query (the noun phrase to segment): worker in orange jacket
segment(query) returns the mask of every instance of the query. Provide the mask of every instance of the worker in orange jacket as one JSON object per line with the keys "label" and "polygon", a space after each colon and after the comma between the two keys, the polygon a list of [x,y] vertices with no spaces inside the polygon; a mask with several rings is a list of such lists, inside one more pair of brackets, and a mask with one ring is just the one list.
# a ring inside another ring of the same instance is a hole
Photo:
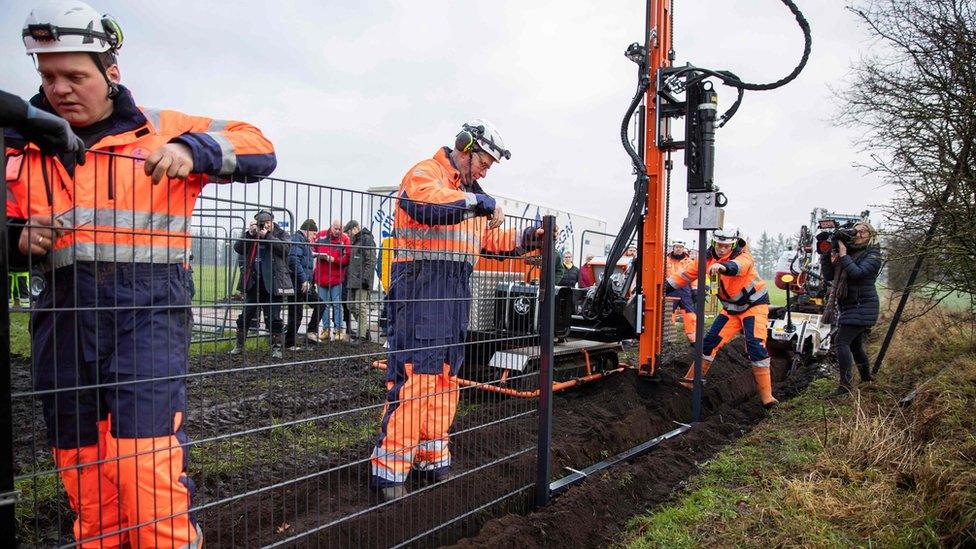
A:
{"label": "worker in orange jacket", "polygon": [[190,246],[190,223],[195,200],[212,175],[222,181],[255,181],[271,173],[277,163],[272,144],[250,124],[137,107],[129,90],[121,85],[116,56],[124,38],[118,23],[79,0],[62,0],[39,5],[28,15],[22,38],[41,75],[41,92],[30,101],[33,107],[65,118],[88,150],[82,165],[74,153],[52,156],[10,129],[6,133],[6,202],[12,262],[44,269],[46,285],[31,316],[33,382],[42,404],[48,439],[69,502],[76,515],[74,535],[80,547],[201,547],[202,531],[189,511],[195,486],[187,475],[188,441],[184,431],[190,314],[188,273],[184,266]]}
{"label": "worker in orange jacket", "polygon": [[379,437],[371,458],[371,485],[387,501],[406,495],[405,481],[412,471],[422,483],[439,481],[447,477],[451,464],[448,432],[453,422],[459,396],[457,376],[464,357],[463,345],[468,324],[471,298],[469,279],[480,254],[517,255],[529,250],[538,230],[534,225],[520,232],[499,229],[505,218],[503,210],[479,185],[491,166],[511,157],[497,129],[489,121],[477,119],[463,125],[453,149],[441,148],[432,157],[409,168],[398,189],[392,246],[394,251],[390,286],[387,296],[388,338],[387,393]]}
{"label": "worker in orange jacket", "polygon": [[[770,359],[765,344],[767,337],[767,324],[769,299],[764,280],[759,276],[753,259],[737,228],[729,227],[714,231],[711,246],[707,249],[706,273],[718,275],[718,298],[723,306],[723,310],[712,324],[703,341],[704,353],[701,376],[705,376],[719,350],[740,332],[744,335],[747,353],[751,362],[758,393],[767,408],[776,404],[777,400],[773,397],[770,370]],[[697,262],[689,264],[675,276],[669,276],[665,284],[667,292],[690,285],[698,279]],[[694,369],[693,364],[680,383],[690,389],[693,383]]]}
{"label": "worker in orange jacket", "polygon": [[[696,328],[696,317],[693,291],[697,286],[697,282],[693,281],[690,285],[680,288],[676,288],[668,293],[666,297],[675,299],[672,310],[672,322],[677,325],[677,315],[679,310],[682,318],[683,330],[691,344],[695,343]],[[678,276],[687,269],[690,264],[697,264],[686,251],[684,241],[673,241],[671,250],[666,257],[666,278]]]}

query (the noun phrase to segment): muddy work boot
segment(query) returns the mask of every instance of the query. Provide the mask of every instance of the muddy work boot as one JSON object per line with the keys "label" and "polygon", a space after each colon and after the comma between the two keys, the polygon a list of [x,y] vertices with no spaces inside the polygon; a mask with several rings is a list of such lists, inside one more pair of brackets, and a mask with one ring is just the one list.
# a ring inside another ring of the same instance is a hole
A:
{"label": "muddy work boot", "polygon": [[243,334],[239,333],[236,339],[235,345],[229,352],[230,355],[239,355],[243,353],[245,347],[246,333]]}
{"label": "muddy work boot", "polygon": [[873,381],[873,377],[871,372],[871,368],[870,364],[857,364],[860,377],[861,383],[868,383]]}
{"label": "muddy work boot", "polygon": [[273,335],[271,341],[271,359],[280,359],[283,357],[282,350],[282,345],[280,336]]}
{"label": "muddy work boot", "polygon": [[846,397],[851,394],[850,388],[845,385],[840,385],[824,398],[830,400],[841,399]]}
{"label": "muddy work boot", "polygon": [[377,486],[371,485],[370,488],[377,503],[381,503],[390,502],[407,496],[409,492],[403,483],[384,486]]}
{"label": "muddy work boot", "polygon": [[779,401],[772,395],[772,387],[771,376],[769,367],[753,366],[753,372],[757,387],[757,391],[762,401],[764,407],[768,409],[774,407]]}
{"label": "muddy work boot", "polygon": [[[689,390],[693,390],[695,369],[695,365],[693,362],[689,368],[684,377],[678,381],[681,386]],[[705,378],[711,366],[712,362],[708,357],[704,357],[702,364],[701,374],[703,387],[705,383]]]}
{"label": "muddy work boot", "polygon": [[448,480],[453,477],[452,476],[449,469],[442,468],[441,470],[435,471],[423,471],[416,469],[411,470],[410,476],[413,478],[417,488],[422,488]]}

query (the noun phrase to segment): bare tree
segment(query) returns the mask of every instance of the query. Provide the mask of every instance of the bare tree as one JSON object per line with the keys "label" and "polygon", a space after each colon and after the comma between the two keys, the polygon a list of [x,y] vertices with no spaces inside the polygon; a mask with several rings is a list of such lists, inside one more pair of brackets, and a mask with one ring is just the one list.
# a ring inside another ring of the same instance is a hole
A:
{"label": "bare tree", "polygon": [[849,7],[877,39],[872,49],[857,62],[841,96],[845,103],[841,123],[866,130],[860,144],[873,160],[867,167],[895,189],[894,200],[883,208],[888,216],[887,235],[891,262],[923,255],[927,264],[920,291],[938,301],[955,292],[976,293],[976,271],[972,262],[976,254],[976,182],[974,178],[974,140],[976,136],[976,11],[973,0],[868,0]]}

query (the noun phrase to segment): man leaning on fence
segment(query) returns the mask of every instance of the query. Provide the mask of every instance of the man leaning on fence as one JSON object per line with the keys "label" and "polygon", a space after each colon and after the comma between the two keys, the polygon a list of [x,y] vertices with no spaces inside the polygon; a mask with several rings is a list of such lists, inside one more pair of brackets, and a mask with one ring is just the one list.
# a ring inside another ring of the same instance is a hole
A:
{"label": "man leaning on fence", "polygon": [[478,185],[493,164],[511,157],[495,127],[485,120],[477,119],[463,125],[455,140],[455,148],[442,147],[432,157],[409,168],[399,187],[394,223],[394,257],[387,300],[389,329],[386,405],[383,412],[380,433],[371,458],[371,485],[385,501],[406,495],[405,481],[413,471],[421,484],[446,479],[452,464],[447,435],[454,419],[459,397],[457,375],[465,354],[463,346],[470,308],[469,278],[480,253],[519,255],[541,230],[536,225],[520,232],[499,229],[505,218],[502,207]]}
{"label": "man leaning on fence", "polygon": [[47,284],[31,317],[33,381],[42,402],[48,438],[71,508],[75,511],[74,536],[82,547],[143,546],[198,547],[203,533],[189,512],[194,488],[186,473],[188,441],[184,431],[188,353],[188,295],[184,271],[193,203],[211,174],[225,181],[253,181],[272,172],[276,163],[273,147],[257,128],[243,122],[219,120],[136,106],[130,91],[121,85],[116,57],[123,38],[118,23],[78,0],[64,0],[40,5],[31,12],[23,29],[23,40],[41,75],[41,92],[30,101],[33,108],[57,114],[67,120],[89,150],[83,166],[74,153],[49,156],[14,132],[7,131],[7,204],[12,260],[43,265]]}

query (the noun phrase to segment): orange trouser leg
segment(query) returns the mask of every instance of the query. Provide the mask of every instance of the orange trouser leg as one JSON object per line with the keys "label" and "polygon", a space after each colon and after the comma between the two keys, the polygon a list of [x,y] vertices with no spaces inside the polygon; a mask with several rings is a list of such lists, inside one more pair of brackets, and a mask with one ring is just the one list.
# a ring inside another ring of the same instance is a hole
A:
{"label": "orange trouser leg", "polygon": [[179,430],[183,414],[177,413],[174,419],[174,435],[142,438],[115,438],[111,433],[107,434],[107,453],[110,460],[106,465],[109,476],[114,477],[118,484],[123,512],[129,526],[135,527],[129,534],[133,547],[158,547],[195,548],[202,547],[202,534],[188,513],[190,502],[189,480],[184,469],[185,453],[175,433]]}
{"label": "orange trouser leg", "polygon": [[449,447],[449,431],[455,417],[459,396],[459,387],[456,376],[450,376],[450,366],[445,364],[443,374],[436,378],[435,393],[426,399],[427,407],[427,417],[421,431],[421,441],[415,457],[418,471],[445,475],[452,462]]}
{"label": "orange trouser leg", "polygon": [[412,373],[412,365],[407,363],[405,379],[399,383],[388,382],[388,394],[382,417],[380,438],[371,458],[371,479],[374,486],[386,486],[405,482],[416,456],[417,447],[421,437],[421,431],[427,420],[429,395],[436,393],[438,375]]}
{"label": "orange trouser leg", "polygon": [[[736,336],[741,329],[741,321],[737,316],[729,315],[723,311],[715,320],[704,338],[703,349],[702,378],[704,378],[710,368],[715,357],[721,348]],[[691,389],[694,377],[694,363],[692,363],[686,375],[680,382],[684,386]]]}
{"label": "orange trouser leg", "polygon": [[682,310],[683,329],[689,341],[693,343],[695,342],[696,330],[696,313]]}
{"label": "orange trouser leg", "polygon": [[119,547],[127,541],[127,533],[117,533],[125,525],[122,519],[117,485],[105,475],[105,469],[113,463],[97,463],[104,460],[106,455],[105,437],[108,427],[108,421],[99,421],[99,444],[69,449],[53,449],[54,461],[58,469],[66,469],[60,472],[60,477],[68,497],[70,505],[76,516],[73,526],[73,533],[81,548],[108,548]]}
{"label": "orange trouser leg", "polygon": [[772,394],[772,388],[770,366],[770,359],[766,348],[768,309],[768,305],[757,305],[743,313],[743,332],[745,336],[747,353],[753,366],[753,371],[757,386],[757,391],[765,407],[771,407],[778,402]]}

